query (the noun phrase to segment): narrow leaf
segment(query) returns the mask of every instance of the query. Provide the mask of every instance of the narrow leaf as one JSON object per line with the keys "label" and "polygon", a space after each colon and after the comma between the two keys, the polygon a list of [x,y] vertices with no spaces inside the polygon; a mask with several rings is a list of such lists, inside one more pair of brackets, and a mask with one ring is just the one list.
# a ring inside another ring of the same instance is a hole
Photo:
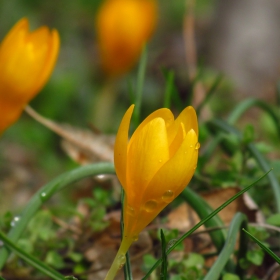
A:
{"label": "narrow leaf", "polygon": [[166,247],[166,240],[162,228],[160,231],[161,238],[161,242],[162,258],[161,271],[160,276],[160,280],[166,280],[168,279],[167,270],[168,264],[167,260]]}
{"label": "narrow leaf", "polygon": [[248,235],[249,235],[251,239],[252,239],[267,253],[279,264],[280,264],[280,258],[273,252],[267,247],[259,240],[251,234],[246,230],[243,228],[242,230]]}

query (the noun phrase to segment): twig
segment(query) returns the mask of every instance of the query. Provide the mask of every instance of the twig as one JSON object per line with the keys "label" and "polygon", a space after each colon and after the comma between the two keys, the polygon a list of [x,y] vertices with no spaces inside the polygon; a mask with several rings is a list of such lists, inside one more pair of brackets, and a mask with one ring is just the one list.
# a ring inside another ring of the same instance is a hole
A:
{"label": "twig", "polygon": [[75,139],[73,136],[54,122],[53,121],[42,116],[38,113],[32,108],[28,105],[24,108],[25,112],[37,121],[54,132],[58,135],[62,137],[68,141],[82,148],[87,149],[88,149],[88,147]]}
{"label": "twig", "polygon": [[[185,51],[186,61],[188,69],[189,74],[189,78],[191,82],[195,82],[194,81],[197,75],[197,55],[195,39],[195,10],[194,12],[195,4],[195,0],[186,0],[186,12],[184,17],[183,26],[183,35],[185,46]],[[201,103],[205,96],[205,90],[201,82],[197,81],[194,86],[193,91],[194,92],[193,97],[193,105],[196,107]]]}

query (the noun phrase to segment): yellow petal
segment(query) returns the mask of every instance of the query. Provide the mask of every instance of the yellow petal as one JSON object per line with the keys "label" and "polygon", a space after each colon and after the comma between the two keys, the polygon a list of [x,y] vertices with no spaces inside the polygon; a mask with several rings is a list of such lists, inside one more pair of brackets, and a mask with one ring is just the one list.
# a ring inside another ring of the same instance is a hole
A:
{"label": "yellow petal", "polygon": [[45,60],[45,64],[43,68],[42,69],[43,71],[41,72],[37,82],[37,86],[34,91],[36,92],[41,90],[41,89],[47,81],[49,78],[55,65],[57,58],[60,45],[60,41],[58,31],[54,29],[49,33],[48,40],[48,49]]}
{"label": "yellow petal", "polygon": [[116,136],[116,139],[114,149],[114,161],[116,173],[124,189],[126,189],[126,180],[127,158],[127,154],[128,136],[130,121],[134,107],[132,104],[126,112],[122,120]]}
{"label": "yellow petal", "polygon": [[97,14],[96,21],[98,43],[101,54],[101,62],[104,69],[109,75],[119,75],[129,70],[136,61],[140,54],[143,46],[149,38],[155,27],[157,12],[157,2],[153,0],[106,0],[101,6]]}
{"label": "yellow petal", "polygon": [[[135,131],[132,136],[129,144],[130,145],[134,138],[137,138],[140,132],[144,126],[152,120],[156,118],[162,118],[165,122],[166,127],[170,126],[174,121],[174,117],[172,113],[169,109],[165,108],[162,108],[155,111],[145,118]],[[128,147],[129,150],[129,146]]]}
{"label": "yellow petal", "polygon": [[[196,148],[196,144],[198,140],[196,134],[194,130],[190,130],[187,134],[182,144],[177,151],[173,157],[162,166],[152,179],[147,187],[144,195],[142,204],[145,204],[146,201],[153,199],[159,201],[165,200],[169,203],[184,189],[189,182],[193,175],[197,164],[198,153],[198,149]],[[163,197],[168,196],[167,192],[169,192],[169,195],[173,199],[169,201]],[[170,195],[173,193],[174,196]]]}
{"label": "yellow petal", "polygon": [[196,113],[193,107],[189,106],[185,108],[176,119],[172,125],[167,128],[169,144],[171,144],[174,139],[176,134],[177,134],[180,127],[180,124],[183,123],[185,128],[186,133],[187,132],[191,129],[193,129],[198,137],[198,126]]}
{"label": "yellow petal", "polygon": [[186,132],[183,123],[181,123],[180,129],[178,131],[176,135],[169,148],[170,156],[171,159],[175,153],[176,153],[178,149],[181,145],[186,136]]}
{"label": "yellow petal", "polygon": [[44,85],[52,72],[58,54],[59,44],[59,37],[57,31],[51,31],[46,27],[44,26],[30,33],[28,31],[28,21],[24,18],[17,23],[7,35],[3,41],[0,50],[0,62],[1,66],[0,73],[1,81],[0,92],[6,91],[10,93],[7,98],[12,99],[19,102],[26,103],[38,93]]}
{"label": "yellow petal", "polygon": [[9,48],[14,45],[13,42],[17,39],[19,34],[22,33],[26,34],[29,26],[27,18],[22,18],[22,19],[18,21],[8,33],[5,37],[1,44],[1,46],[0,50],[3,48]]}
{"label": "yellow petal", "polygon": [[162,165],[169,159],[169,152],[166,129],[165,122],[162,118],[154,118],[138,131],[137,136],[130,140],[127,159],[128,159],[127,166],[127,187],[126,192],[128,203],[131,203],[131,197],[137,198],[134,204],[138,204],[145,189],[151,179]]}
{"label": "yellow petal", "polygon": [[188,131],[192,129],[194,130],[198,138],[198,125],[196,112],[192,106],[187,106],[176,119],[175,122],[181,123],[181,121],[184,125],[186,131]]}

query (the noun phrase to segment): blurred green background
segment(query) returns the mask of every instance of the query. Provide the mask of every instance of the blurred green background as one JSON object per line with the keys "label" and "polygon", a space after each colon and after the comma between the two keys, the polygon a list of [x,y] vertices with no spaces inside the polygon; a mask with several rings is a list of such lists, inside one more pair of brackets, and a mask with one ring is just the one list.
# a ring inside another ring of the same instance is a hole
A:
{"label": "blurred green background", "polygon": [[[55,69],[49,81],[41,92],[30,104],[40,114],[57,122],[70,124],[79,127],[87,128],[91,125],[105,133],[115,133],[123,114],[131,102],[128,94],[130,86],[134,92],[137,74],[137,65],[128,73],[114,81],[112,93],[115,99],[113,106],[107,114],[106,125],[99,125],[104,121],[95,114],[99,98],[109,83],[100,66],[100,59],[97,47],[95,27],[95,19],[101,0],[79,0],[42,1],[36,0],[1,0],[0,5],[0,36],[1,40],[14,24],[22,17],[28,17],[32,30],[44,24],[59,31],[61,42],[61,48]],[[208,105],[211,109],[204,118],[212,115],[223,116],[239,101],[250,96],[256,96],[270,100],[275,100],[275,83],[278,79],[279,53],[280,40],[277,25],[280,8],[277,1],[269,0],[266,4],[252,1],[234,1],[200,0],[195,2],[195,40],[198,56],[199,79],[207,90],[219,73],[224,73],[223,81]],[[77,165],[61,150],[59,137],[23,113],[20,119],[3,134],[0,143],[0,175],[3,188],[11,189],[7,181],[18,176],[23,180],[13,184],[38,188],[43,183],[61,173]],[[154,110],[163,106],[165,81],[162,69],[174,70],[176,87],[182,100],[186,101],[191,91],[191,85],[185,55],[185,47],[183,37],[183,23],[185,12],[192,1],[178,0],[174,1],[162,0],[159,3],[159,18],[156,30],[148,45],[148,61],[143,94],[142,118]],[[248,118],[253,122],[259,120],[254,112]],[[261,9],[261,15],[257,17],[258,25],[254,25],[254,19]],[[237,22],[244,25],[241,29]],[[268,123],[264,121],[264,128]],[[249,12],[244,14],[244,10]]]}

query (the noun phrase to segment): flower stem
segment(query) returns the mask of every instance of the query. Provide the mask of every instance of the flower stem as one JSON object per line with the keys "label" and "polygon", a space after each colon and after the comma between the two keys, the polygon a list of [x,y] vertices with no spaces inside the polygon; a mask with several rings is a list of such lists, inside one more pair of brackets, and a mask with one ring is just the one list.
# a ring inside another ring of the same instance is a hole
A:
{"label": "flower stem", "polygon": [[122,240],[120,247],[114,260],[105,278],[105,280],[113,280],[115,277],[118,271],[122,268],[125,263],[126,259],[125,255],[133,242],[134,241],[133,238],[129,237],[124,237]]}

